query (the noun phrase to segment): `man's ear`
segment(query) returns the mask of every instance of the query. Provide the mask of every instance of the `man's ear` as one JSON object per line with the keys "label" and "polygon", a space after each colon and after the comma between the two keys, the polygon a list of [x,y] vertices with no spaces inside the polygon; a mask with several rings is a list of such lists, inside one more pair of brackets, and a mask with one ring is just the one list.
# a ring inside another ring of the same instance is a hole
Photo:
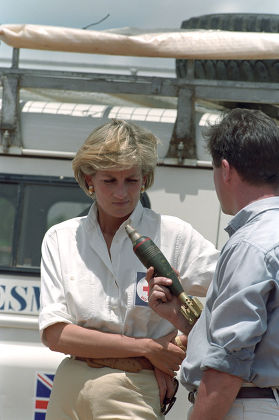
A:
{"label": "man's ear", "polygon": [[232,168],[228,161],[226,159],[222,159],[221,163],[222,173],[223,180],[225,183],[229,183],[231,179],[232,173]]}

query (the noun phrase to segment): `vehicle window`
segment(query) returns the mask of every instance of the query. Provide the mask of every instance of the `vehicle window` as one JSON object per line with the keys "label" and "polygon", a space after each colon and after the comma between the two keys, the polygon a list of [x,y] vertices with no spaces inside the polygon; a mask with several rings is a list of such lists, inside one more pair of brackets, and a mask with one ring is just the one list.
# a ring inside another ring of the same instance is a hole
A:
{"label": "vehicle window", "polygon": [[15,219],[16,210],[17,192],[17,185],[12,185],[0,184],[0,265],[10,265],[12,260],[12,251],[13,231]]}
{"label": "vehicle window", "polygon": [[79,216],[82,211],[89,208],[92,202],[81,190],[78,186],[67,186],[58,184],[56,185],[25,185],[24,189],[19,240],[19,244],[17,252],[17,266],[26,267],[39,267],[41,256],[41,243],[45,232],[53,225],[64,221],[71,218]]}
{"label": "vehicle window", "polygon": [[49,228],[53,225],[74,217],[73,215],[78,216],[83,216],[87,214],[89,210],[89,207],[87,203],[74,202],[60,201],[62,202],[57,202],[51,206],[48,212],[47,217],[47,228]]}
{"label": "vehicle window", "polygon": [[72,178],[60,180],[58,177],[31,177],[9,176],[8,181],[6,176],[4,180],[0,177],[0,269],[11,269],[17,271],[39,271],[41,255],[41,242],[46,231],[53,225],[71,218],[87,214],[92,203],[91,199],[87,197]]}

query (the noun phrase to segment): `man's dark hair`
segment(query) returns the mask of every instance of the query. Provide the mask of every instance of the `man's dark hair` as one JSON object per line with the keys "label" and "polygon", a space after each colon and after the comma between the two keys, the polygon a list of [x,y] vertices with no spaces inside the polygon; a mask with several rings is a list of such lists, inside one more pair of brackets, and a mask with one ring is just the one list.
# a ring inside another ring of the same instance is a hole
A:
{"label": "man's dark hair", "polygon": [[273,120],[261,111],[248,109],[235,108],[226,114],[223,118],[220,123],[209,127],[204,136],[208,139],[208,149],[213,159],[214,166],[220,167],[222,159],[226,159],[238,172],[242,179],[252,184],[279,184],[279,128]]}

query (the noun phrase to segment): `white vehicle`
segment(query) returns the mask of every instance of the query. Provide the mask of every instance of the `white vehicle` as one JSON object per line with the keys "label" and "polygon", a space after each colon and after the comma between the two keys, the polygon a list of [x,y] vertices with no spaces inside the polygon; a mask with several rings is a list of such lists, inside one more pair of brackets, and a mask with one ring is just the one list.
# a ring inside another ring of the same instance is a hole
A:
{"label": "white vehicle", "polygon": [[[14,47],[12,67],[0,69],[2,91],[0,159],[0,420],[44,420],[56,367],[65,355],[52,352],[41,344],[38,329],[38,320],[40,289],[40,246],[43,235],[50,226],[63,220],[87,213],[91,200],[82,192],[73,178],[70,161],[91,130],[111,118],[124,118],[150,129],[162,140],[159,149],[159,162],[153,186],[144,197],[143,203],[158,212],[175,215],[189,222],[220,249],[226,238],[222,230],[228,219],[221,211],[214,189],[210,159],[204,147],[201,128],[209,122],[215,121],[224,105],[221,101],[275,104],[279,102],[278,83],[271,83],[219,81],[192,77],[193,58],[201,58],[201,51],[179,52],[178,58],[192,58],[188,63],[188,74],[181,76],[181,62],[177,62],[179,78],[171,77],[99,74],[86,72],[28,69],[19,68],[19,48],[43,48],[36,44],[38,37],[33,28],[25,28],[34,44],[27,45],[23,35],[23,40],[13,39],[12,25],[0,25],[0,37]],[[185,419],[188,406],[186,391],[180,385],[177,402],[166,418],[180,420]],[[50,39],[60,42],[60,50],[73,50],[65,42],[61,28],[56,28]],[[211,50],[212,58],[225,57],[224,50],[213,46]],[[271,51],[262,58],[276,58],[277,53]],[[120,55],[126,50],[117,39]],[[249,52],[241,51],[242,57],[253,58]],[[65,91],[71,91],[65,100],[61,99]],[[169,56],[176,57],[174,44]],[[138,55],[138,43],[136,53],[129,50],[128,55]],[[86,42],[81,33],[81,42],[77,49]],[[236,54],[230,47],[228,54]],[[211,58],[207,50],[205,59]],[[278,43],[274,37],[275,49]],[[78,102],[76,92],[80,93]],[[53,99],[49,100],[49,91]]]}

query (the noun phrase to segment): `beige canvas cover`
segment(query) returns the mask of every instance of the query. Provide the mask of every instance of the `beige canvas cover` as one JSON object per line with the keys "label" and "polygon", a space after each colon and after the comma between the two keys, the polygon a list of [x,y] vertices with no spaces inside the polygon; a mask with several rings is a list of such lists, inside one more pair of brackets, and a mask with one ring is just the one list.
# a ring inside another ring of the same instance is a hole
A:
{"label": "beige canvas cover", "polygon": [[120,30],[103,31],[85,30],[72,28],[26,24],[2,24],[0,28],[0,39],[11,47],[46,50],[100,54],[130,56],[199,59],[270,59],[279,58],[279,34],[271,33],[238,32],[215,30],[190,30],[160,31],[154,32],[137,30],[126,33]]}

